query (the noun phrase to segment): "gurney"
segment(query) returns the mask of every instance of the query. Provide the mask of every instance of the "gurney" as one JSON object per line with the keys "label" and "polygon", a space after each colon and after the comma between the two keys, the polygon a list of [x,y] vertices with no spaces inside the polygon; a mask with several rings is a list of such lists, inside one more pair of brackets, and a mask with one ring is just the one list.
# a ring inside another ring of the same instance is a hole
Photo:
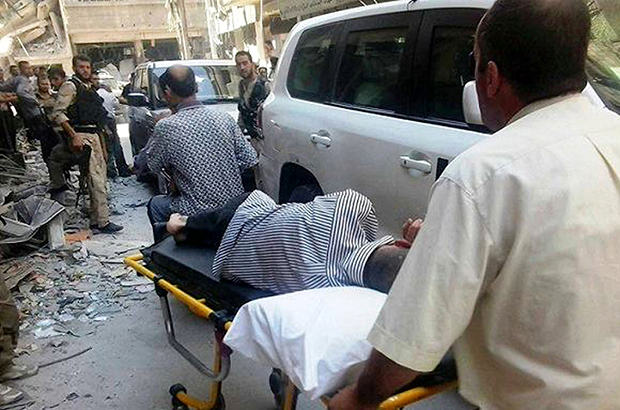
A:
{"label": "gurney", "polygon": [[[224,336],[231,326],[236,313],[245,304],[253,300],[273,296],[270,292],[259,290],[243,284],[224,280],[217,281],[211,276],[211,267],[217,250],[194,246],[176,244],[171,236],[163,241],[143,250],[141,254],[125,258],[125,264],[134,269],[136,273],[153,281],[154,289],[160,300],[164,319],[164,325],[169,344],[176,350],[195,368],[210,381],[209,397],[205,401],[189,395],[182,384],[175,384],[169,388],[173,410],[220,410],[225,408],[225,402],[222,393],[222,384],[230,372],[232,350],[223,343]],[[177,340],[168,298],[168,293],[187,306],[191,312],[213,324],[215,340],[212,365],[210,366],[197,357]],[[453,361],[448,360],[440,365],[436,371],[419,377],[412,386],[386,400],[380,405],[379,410],[389,410],[400,409],[439,393],[456,387],[456,373]],[[275,369],[270,378],[269,383],[279,409],[292,410],[296,409],[299,390],[285,373]],[[326,404],[330,398],[324,397],[322,401]]]}

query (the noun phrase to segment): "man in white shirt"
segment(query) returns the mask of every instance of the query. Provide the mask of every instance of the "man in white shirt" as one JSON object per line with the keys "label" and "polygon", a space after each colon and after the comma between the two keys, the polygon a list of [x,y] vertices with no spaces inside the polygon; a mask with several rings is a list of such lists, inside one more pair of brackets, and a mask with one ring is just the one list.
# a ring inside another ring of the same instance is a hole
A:
{"label": "man in white shirt", "polygon": [[498,0],[480,23],[476,37],[476,84],[484,123],[497,133],[459,156],[446,170],[434,187],[425,223],[403,264],[384,307],[368,337],[375,349],[356,384],[340,392],[330,403],[329,409],[376,409],[378,403],[423,372],[431,371],[452,345],[457,363],[461,396],[482,409],[616,409],[620,404],[620,325],[617,313],[620,289],[620,116],[593,106],[580,93],[586,84],[585,63],[590,27],[589,13],[582,0]]}
{"label": "man in white shirt", "polygon": [[122,177],[127,177],[133,175],[125,160],[123,151],[118,133],[115,112],[120,106],[118,99],[114,95],[106,86],[100,83],[99,72],[94,72],[91,76],[91,81],[97,89],[97,93],[103,100],[103,106],[107,113],[105,127],[108,138],[107,144],[107,176],[113,178],[119,175]]}

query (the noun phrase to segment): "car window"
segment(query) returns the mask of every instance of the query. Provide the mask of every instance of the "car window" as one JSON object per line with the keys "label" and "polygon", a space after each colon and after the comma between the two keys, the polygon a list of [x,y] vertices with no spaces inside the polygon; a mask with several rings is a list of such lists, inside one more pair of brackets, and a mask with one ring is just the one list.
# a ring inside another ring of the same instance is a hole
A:
{"label": "car window", "polygon": [[327,26],[308,30],[301,35],[291,62],[287,83],[287,87],[292,97],[313,101],[320,101],[322,98],[322,90],[328,76],[328,66],[334,51],[336,26]]}
{"label": "car window", "polygon": [[469,81],[475,79],[470,57],[473,50],[475,28],[436,26],[433,31],[430,64],[430,79],[428,99],[428,116],[441,119],[460,121],[464,122],[464,116],[462,106],[462,91],[465,84]]}
{"label": "car window", "polygon": [[[196,99],[204,103],[237,102],[240,78],[238,74],[235,66],[189,66],[193,71],[195,76],[197,87]],[[154,95],[157,106],[166,106],[160,87],[158,79],[166,70],[166,68],[157,68],[152,70],[154,88]]]}
{"label": "car window", "polygon": [[345,48],[339,70],[336,86],[335,101],[361,106],[379,108],[387,110],[396,110],[398,103],[399,76],[401,65],[401,61],[405,50],[408,27],[394,27],[388,28],[352,32],[348,33],[345,42]]}

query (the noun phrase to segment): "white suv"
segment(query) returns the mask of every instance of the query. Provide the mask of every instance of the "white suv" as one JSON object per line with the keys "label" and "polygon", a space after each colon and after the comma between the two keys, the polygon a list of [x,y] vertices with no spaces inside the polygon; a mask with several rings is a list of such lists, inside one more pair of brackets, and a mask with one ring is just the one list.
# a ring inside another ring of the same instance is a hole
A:
{"label": "white suv", "polygon": [[265,138],[260,163],[259,186],[279,202],[286,202],[295,188],[303,186],[306,191],[320,194],[351,188],[363,193],[375,203],[383,232],[398,233],[406,217],[424,217],[431,186],[453,158],[489,134],[480,124],[475,88],[464,86],[474,78],[472,53],[475,30],[480,19],[492,4],[493,0],[405,0],[347,10],[306,20],[296,25],[290,34],[282,54],[272,93],[263,105],[262,125]]}

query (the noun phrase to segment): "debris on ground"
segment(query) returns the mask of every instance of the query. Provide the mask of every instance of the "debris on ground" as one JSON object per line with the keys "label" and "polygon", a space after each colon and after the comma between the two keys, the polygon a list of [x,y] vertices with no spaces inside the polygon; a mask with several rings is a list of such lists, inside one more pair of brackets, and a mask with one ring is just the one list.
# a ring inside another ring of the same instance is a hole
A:
{"label": "debris on ground", "polygon": [[[145,299],[144,293],[153,291],[152,282],[136,276],[135,272],[123,265],[123,258],[136,253],[149,244],[150,240],[127,240],[121,235],[95,235],[89,230],[88,197],[75,195],[74,202],[63,208],[61,230],[64,245],[54,250],[49,247],[46,239],[39,241],[39,231],[28,243],[0,244],[0,272],[12,292],[21,316],[19,343],[15,351],[18,357],[26,356],[25,361],[32,361],[31,355],[39,358],[39,367],[45,367],[71,360],[90,351],[92,346],[85,347],[82,338],[96,334],[98,329],[129,308]],[[12,204],[4,209],[4,214],[13,217],[20,212],[25,225],[42,221],[36,211],[45,211],[56,216],[58,210],[57,203],[49,199],[47,169],[38,151],[28,151],[24,158],[25,168],[10,158],[0,157],[0,205]],[[108,200],[113,214],[129,218],[148,202],[143,195],[131,195],[145,190],[134,177],[109,180]],[[64,403],[91,397],[90,393],[69,391],[59,402],[47,403],[45,408],[62,408]],[[17,402],[15,409],[29,408],[35,402],[29,399]],[[77,171],[71,171],[69,183],[77,188]],[[20,136],[19,143],[24,144],[24,137]]]}

